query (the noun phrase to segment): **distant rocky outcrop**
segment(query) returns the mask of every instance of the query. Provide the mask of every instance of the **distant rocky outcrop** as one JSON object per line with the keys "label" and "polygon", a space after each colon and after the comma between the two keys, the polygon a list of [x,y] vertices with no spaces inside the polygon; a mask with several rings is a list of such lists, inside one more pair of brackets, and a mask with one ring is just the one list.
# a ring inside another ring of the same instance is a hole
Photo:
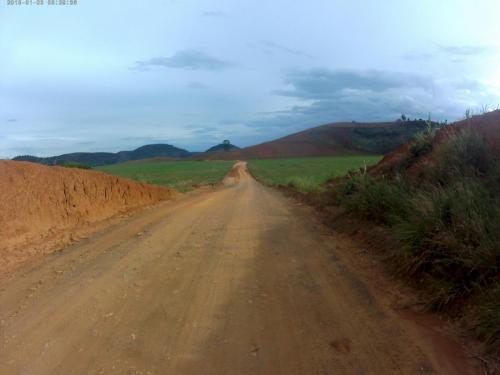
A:
{"label": "distant rocky outcrop", "polygon": [[223,151],[228,151],[239,150],[240,148],[230,143],[221,143],[211,147],[205,151],[207,153]]}

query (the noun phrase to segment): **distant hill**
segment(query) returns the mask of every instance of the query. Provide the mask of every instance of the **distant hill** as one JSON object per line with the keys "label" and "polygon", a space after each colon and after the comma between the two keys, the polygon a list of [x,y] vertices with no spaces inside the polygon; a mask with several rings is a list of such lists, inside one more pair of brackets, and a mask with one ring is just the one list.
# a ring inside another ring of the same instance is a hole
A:
{"label": "distant hill", "polygon": [[[49,165],[59,165],[67,162],[84,164],[92,167],[145,159],[172,158],[176,159],[189,157],[198,160],[225,160],[275,158],[340,155],[351,154],[385,154],[394,150],[407,142],[418,133],[426,129],[426,124],[425,120],[402,121],[398,120],[393,122],[368,123],[346,122],[328,124],[312,128],[271,141],[244,148],[239,148],[233,144],[226,145],[222,143],[210,148],[203,153],[192,152],[166,144],[153,144],[140,147],[132,151],[122,151],[115,153],[104,152],[84,153],[72,153],[49,157],[38,157],[29,155],[17,156],[13,160],[34,162]],[[224,147],[229,147],[229,151],[224,151]]]}
{"label": "distant hill", "polygon": [[205,151],[206,153],[217,152],[221,151],[224,152],[236,150],[239,150],[240,148],[234,145],[229,143],[229,144],[220,143],[220,144],[214,146],[210,148]]}
{"label": "distant hill", "polygon": [[403,121],[372,123],[345,122],[328,124],[316,127],[274,140],[253,146],[227,152],[208,152],[195,155],[194,159],[219,159],[228,160],[297,157],[314,156],[323,156],[347,154],[384,154],[393,150],[407,142],[416,134],[426,129],[426,122],[422,119],[412,121]]}
{"label": "distant hill", "polygon": [[72,153],[49,157],[38,157],[29,155],[17,156],[12,160],[33,162],[48,165],[59,165],[68,162],[85,164],[91,166],[95,166],[106,165],[136,160],[162,157],[175,158],[182,158],[196,154],[183,149],[167,144],[152,144],[140,147],[132,151],[121,151],[116,153],[102,152],[87,153],[83,152],[79,153]]}

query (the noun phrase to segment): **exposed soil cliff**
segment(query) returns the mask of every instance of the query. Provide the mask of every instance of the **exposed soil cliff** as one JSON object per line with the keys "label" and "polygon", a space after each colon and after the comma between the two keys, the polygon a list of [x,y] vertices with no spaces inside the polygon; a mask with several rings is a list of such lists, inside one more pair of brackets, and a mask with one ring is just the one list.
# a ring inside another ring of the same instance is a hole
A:
{"label": "exposed soil cliff", "polygon": [[177,193],[172,190],[144,184],[104,174],[99,172],[58,167],[48,167],[27,162],[7,161],[0,161],[0,276],[13,269],[30,258],[50,252],[95,229],[98,224],[118,214],[171,198]]}

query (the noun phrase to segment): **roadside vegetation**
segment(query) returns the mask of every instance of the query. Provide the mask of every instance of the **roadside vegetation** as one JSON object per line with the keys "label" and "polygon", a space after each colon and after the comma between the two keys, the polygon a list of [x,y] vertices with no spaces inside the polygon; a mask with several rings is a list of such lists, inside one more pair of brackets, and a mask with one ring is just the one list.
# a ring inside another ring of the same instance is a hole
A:
{"label": "roadside vegetation", "polygon": [[447,122],[435,122],[430,119],[411,119],[403,114],[400,119],[396,120],[395,126],[389,127],[378,126],[372,127],[364,127],[354,126],[348,130],[350,136],[344,139],[346,149],[350,149],[363,150],[368,153],[375,154],[385,154],[394,150],[400,146],[410,141],[430,127],[435,129],[446,126]]}
{"label": "roadside vegetation", "polygon": [[92,167],[88,165],[83,163],[69,162],[65,162],[59,165],[59,166],[68,168],[87,169],[92,169]]}
{"label": "roadside vegetation", "polygon": [[385,228],[385,233],[397,244],[389,252],[388,256],[398,273],[427,290],[427,305],[429,309],[457,314],[465,306],[472,306],[470,325],[495,353],[500,353],[500,167],[495,154],[483,137],[469,130],[451,131],[448,137],[440,142],[434,142],[434,133],[430,131],[420,135],[410,144],[409,151],[391,173],[375,176],[368,173],[351,173],[336,189],[337,201],[350,213]]}
{"label": "roadside vegetation", "polygon": [[204,185],[213,185],[221,182],[225,175],[231,168],[234,162],[230,161],[166,161],[150,162],[138,162],[117,164],[99,167],[95,169],[114,175],[135,180],[141,182],[170,187],[182,192],[190,191],[199,186]]}
{"label": "roadside vegetation", "polygon": [[350,170],[354,170],[374,164],[380,160],[380,156],[367,155],[365,156],[346,156],[291,158],[287,159],[274,159],[252,160],[248,162],[249,169],[253,176],[261,182],[270,186],[285,185],[290,186],[300,191],[304,192],[323,191],[325,182],[336,177],[343,176]]}

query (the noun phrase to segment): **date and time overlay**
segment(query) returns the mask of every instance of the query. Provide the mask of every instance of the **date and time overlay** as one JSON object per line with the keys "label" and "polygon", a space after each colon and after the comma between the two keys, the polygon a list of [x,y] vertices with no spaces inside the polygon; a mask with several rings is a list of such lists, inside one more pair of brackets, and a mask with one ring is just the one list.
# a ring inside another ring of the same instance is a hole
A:
{"label": "date and time overlay", "polygon": [[78,5],[78,0],[4,0],[7,6],[13,6],[74,6]]}

